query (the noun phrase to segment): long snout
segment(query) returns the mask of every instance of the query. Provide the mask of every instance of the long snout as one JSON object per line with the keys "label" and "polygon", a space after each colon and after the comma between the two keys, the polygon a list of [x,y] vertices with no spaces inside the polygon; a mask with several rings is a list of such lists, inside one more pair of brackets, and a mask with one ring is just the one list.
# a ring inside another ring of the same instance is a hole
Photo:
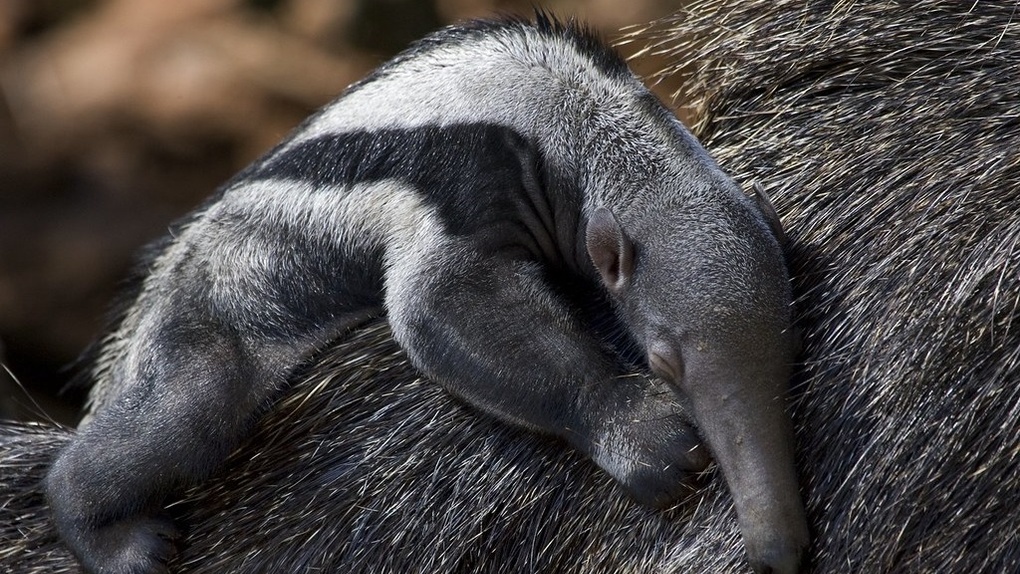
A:
{"label": "long snout", "polygon": [[800,571],[809,540],[806,520],[794,464],[793,436],[786,404],[788,369],[782,366],[765,369],[740,365],[738,360],[704,361],[689,366],[681,386],[690,399],[696,420],[706,442],[722,471],[733,499],[750,564],[757,573],[794,574]]}

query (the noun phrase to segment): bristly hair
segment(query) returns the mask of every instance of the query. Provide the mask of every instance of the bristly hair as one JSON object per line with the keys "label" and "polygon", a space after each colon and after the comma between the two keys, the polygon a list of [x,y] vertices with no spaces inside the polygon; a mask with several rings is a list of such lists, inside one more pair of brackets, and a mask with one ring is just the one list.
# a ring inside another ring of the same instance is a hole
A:
{"label": "bristly hair", "polygon": [[561,39],[576,47],[579,52],[589,55],[598,68],[611,77],[630,77],[631,72],[624,58],[603,40],[594,28],[573,18],[565,22],[545,10],[535,7],[533,21],[524,16],[513,14],[502,14],[493,18],[471,20],[442,28],[412,43],[404,50],[365,77],[348,88],[348,93],[365,84],[385,76],[389,71],[409,59],[443,46],[455,45],[482,37],[517,31],[534,30],[544,37]]}
{"label": "bristly hair", "polygon": [[117,286],[117,294],[104,315],[98,336],[68,365],[63,368],[72,375],[60,392],[65,393],[76,393],[85,392],[93,386],[97,375],[96,368],[108,339],[112,336],[125,320],[132,306],[142,291],[145,278],[152,262],[170,243],[172,237],[168,235],[159,238],[144,246],[136,254],[128,274]]}
{"label": "bristly hair", "polygon": [[596,30],[589,25],[578,21],[572,17],[565,23],[546,11],[535,7],[535,28],[544,35],[563,38],[572,42],[582,52],[591,56],[602,70],[613,76],[629,76],[631,73],[623,57],[600,37]]}
{"label": "bristly hair", "polygon": [[579,52],[589,55],[603,71],[612,76],[629,75],[630,71],[625,61],[618,53],[599,37],[598,33],[590,26],[571,18],[564,22],[551,13],[540,8],[534,8],[534,21],[518,15],[505,15],[492,19],[482,19],[470,21],[448,27],[428,36],[414,45],[409,51],[414,51],[415,46],[429,46],[440,44],[456,43],[462,38],[473,38],[509,30],[535,29],[544,37],[563,39],[576,47]]}

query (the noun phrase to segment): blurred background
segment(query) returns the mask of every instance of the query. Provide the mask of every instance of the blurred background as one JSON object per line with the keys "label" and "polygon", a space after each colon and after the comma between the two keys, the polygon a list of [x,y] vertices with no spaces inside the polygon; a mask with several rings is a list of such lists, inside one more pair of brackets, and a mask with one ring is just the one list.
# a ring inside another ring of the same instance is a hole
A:
{"label": "blurred background", "polygon": [[[51,419],[73,425],[84,394],[81,389],[62,392],[73,374],[72,362],[100,330],[105,312],[138,247],[166,232],[167,223],[190,210],[227,178],[277,142],[304,117],[413,40],[438,27],[467,18],[504,13],[529,15],[536,4],[563,18],[574,16],[591,24],[612,41],[622,27],[647,22],[674,12],[684,0],[173,0],[0,0],[0,365],[0,418]],[[657,62],[643,60],[634,66],[641,75],[657,70]]]}

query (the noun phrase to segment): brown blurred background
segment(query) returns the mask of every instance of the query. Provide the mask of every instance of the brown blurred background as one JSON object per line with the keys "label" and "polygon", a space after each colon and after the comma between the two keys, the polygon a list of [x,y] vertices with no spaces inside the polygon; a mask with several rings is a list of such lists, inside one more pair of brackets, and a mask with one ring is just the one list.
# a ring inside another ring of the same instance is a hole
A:
{"label": "brown blurred background", "polygon": [[[230,176],[280,139],[302,119],[382,61],[428,31],[451,22],[498,13],[529,14],[537,4],[562,17],[577,16],[613,39],[621,27],[650,21],[675,11],[683,0],[173,0],[0,0],[0,361],[14,376],[0,370],[0,418],[51,418],[73,424],[83,394],[80,390],[61,393],[73,371],[66,368],[100,330],[104,313],[139,246],[165,232],[167,223],[190,209]],[[653,71],[657,64],[647,61],[636,67],[640,74]]]}

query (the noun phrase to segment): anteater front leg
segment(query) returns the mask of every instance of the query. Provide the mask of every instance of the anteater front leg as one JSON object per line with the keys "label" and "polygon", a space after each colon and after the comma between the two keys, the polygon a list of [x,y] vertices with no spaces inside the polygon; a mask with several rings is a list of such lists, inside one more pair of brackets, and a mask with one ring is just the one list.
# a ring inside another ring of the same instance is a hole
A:
{"label": "anteater front leg", "polygon": [[417,367],[472,405],[503,420],[566,439],[613,476],[639,501],[659,507],[674,501],[684,488],[684,478],[689,472],[704,469],[708,458],[696,435],[675,408],[674,397],[666,393],[654,393],[645,377],[626,376],[545,282],[537,263],[482,254],[459,243],[412,257],[414,264],[391,267],[387,279],[387,306],[394,333]]}
{"label": "anteater front leg", "polygon": [[134,344],[121,375],[131,377],[123,392],[83,427],[55,461],[46,479],[46,489],[57,529],[88,572],[116,574],[166,572],[165,562],[174,552],[175,526],[161,514],[164,496],[172,490],[207,477],[250,430],[258,413],[264,408],[280,380],[262,365],[273,364],[274,350],[254,348],[231,329],[179,313],[174,316],[147,317],[145,321],[155,325]]}

